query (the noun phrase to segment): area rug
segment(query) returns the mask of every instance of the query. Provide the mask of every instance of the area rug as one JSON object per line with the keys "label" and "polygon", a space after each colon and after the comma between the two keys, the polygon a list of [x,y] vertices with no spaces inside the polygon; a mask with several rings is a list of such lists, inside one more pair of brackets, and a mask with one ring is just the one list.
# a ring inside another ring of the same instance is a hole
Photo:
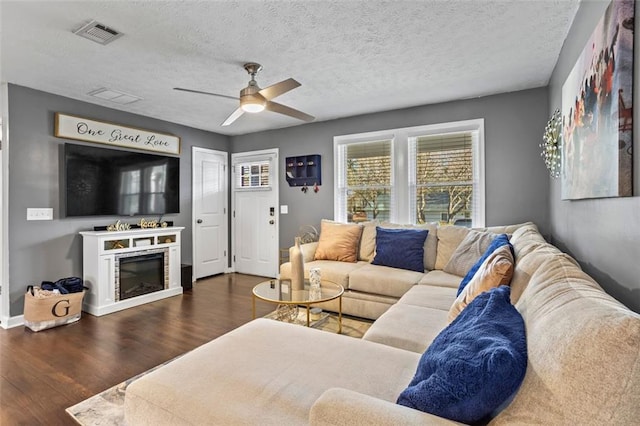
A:
{"label": "area rug", "polygon": [[[126,425],[124,418],[124,402],[127,386],[139,378],[174,360],[173,359],[164,363],[112,387],[71,407],[67,408],[66,412],[79,424],[85,426],[119,426]],[[357,338],[361,338],[373,322],[362,319],[342,316],[342,334]],[[338,317],[334,313],[314,325],[314,328],[329,332],[336,333],[338,329]],[[300,323],[307,320],[304,312],[300,312],[295,322]],[[265,317],[274,315],[270,314]]]}

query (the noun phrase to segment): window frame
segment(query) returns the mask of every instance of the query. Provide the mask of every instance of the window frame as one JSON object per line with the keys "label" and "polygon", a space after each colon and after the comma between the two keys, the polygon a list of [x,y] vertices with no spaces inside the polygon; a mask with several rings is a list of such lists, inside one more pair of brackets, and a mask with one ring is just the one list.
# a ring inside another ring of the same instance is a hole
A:
{"label": "window frame", "polygon": [[347,222],[346,199],[342,202],[340,197],[346,196],[346,156],[346,145],[357,143],[373,142],[383,140],[391,140],[391,192],[390,221],[397,223],[416,223],[416,216],[411,199],[415,198],[416,184],[416,161],[410,158],[411,145],[419,137],[451,133],[472,132],[472,162],[473,174],[472,227],[485,227],[485,165],[484,142],[484,118],[386,130],[337,136],[334,137],[334,221]]}

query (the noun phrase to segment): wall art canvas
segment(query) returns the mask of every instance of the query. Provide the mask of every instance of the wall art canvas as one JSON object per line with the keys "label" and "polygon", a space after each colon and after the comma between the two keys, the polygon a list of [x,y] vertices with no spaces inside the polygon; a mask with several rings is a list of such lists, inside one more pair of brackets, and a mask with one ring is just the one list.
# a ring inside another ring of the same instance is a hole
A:
{"label": "wall art canvas", "polygon": [[562,198],[571,200],[593,198],[632,196],[632,167],[633,127],[632,123],[633,73],[634,0],[612,1],[599,22],[563,86],[562,99],[563,138],[562,147]]}

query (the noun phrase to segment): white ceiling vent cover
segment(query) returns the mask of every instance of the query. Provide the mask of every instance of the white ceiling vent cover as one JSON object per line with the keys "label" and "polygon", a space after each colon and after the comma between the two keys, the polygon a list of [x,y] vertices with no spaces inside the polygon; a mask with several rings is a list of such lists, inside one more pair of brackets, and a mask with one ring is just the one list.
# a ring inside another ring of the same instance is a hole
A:
{"label": "white ceiling vent cover", "polygon": [[143,98],[133,95],[129,94],[115,90],[104,88],[102,88],[91,92],[87,94],[89,95],[120,104],[129,104],[137,101]]}
{"label": "white ceiling vent cover", "polygon": [[100,44],[105,45],[122,36],[123,34],[96,21],[92,19],[92,21],[83,26],[77,30],[73,31],[75,34],[93,41]]}

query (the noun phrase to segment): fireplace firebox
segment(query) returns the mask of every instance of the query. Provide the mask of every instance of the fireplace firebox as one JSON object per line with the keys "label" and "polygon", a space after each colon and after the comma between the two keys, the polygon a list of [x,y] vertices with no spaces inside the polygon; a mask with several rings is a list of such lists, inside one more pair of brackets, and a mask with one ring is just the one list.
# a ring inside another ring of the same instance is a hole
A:
{"label": "fireplace firebox", "polygon": [[117,300],[123,300],[163,290],[165,289],[167,284],[166,263],[166,258],[164,250],[159,251],[152,251],[142,254],[136,253],[118,257],[116,281],[116,294]]}

